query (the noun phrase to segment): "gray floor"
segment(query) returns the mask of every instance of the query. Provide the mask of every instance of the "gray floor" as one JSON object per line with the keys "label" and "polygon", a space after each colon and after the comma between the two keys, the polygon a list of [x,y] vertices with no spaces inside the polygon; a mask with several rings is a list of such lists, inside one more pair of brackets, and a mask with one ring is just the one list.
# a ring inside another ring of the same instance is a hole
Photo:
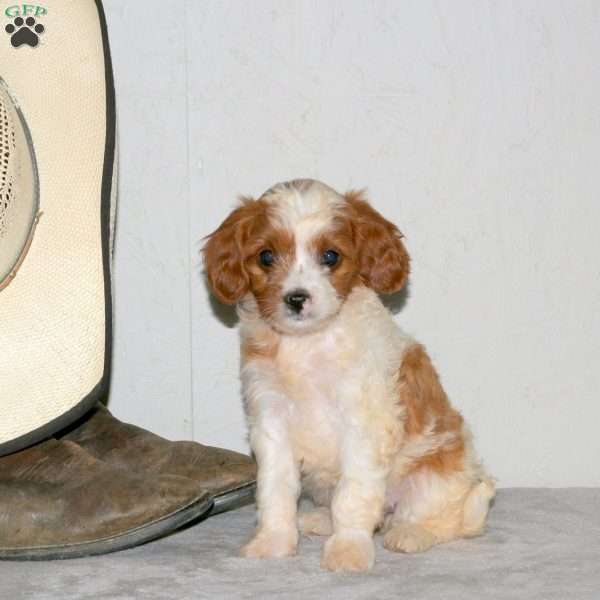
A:
{"label": "gray floor", "polygon": [[499,599],[558,600],[600,599],[600,489],[514,489],[499,491],[484,537],[437,547],[422,555],[400,555],[387,552],[378,537],[376,564],[372,572],[358,575],[339,575],[319,571],[319,556],[323,541],[319,538],[302,538],[298,557],[276,561],[245,560],[237,556],[238,549],[251,532],[254,518],[252,507],[214,517],[162,540],[127,551],[101,557],[42,563],[0,563],[0,596],[1,600],[32,599],[202,599],[263,598],[273,596],[294,599],[422,599],[467,600],[471,598]]}

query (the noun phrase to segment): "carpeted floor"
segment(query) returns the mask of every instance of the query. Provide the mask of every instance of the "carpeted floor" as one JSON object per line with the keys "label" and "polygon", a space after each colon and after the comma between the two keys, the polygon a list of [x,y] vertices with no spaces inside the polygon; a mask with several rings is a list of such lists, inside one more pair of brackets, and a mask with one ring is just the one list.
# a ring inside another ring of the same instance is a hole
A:
{"label": "carpeted floor", "polygon": [[600,489],[512,489],[499,491],[485,535],[480,538],[439,546],[421,555],[400,555],[385,551],[378,536],[376,564],[372,572],[358,575],[339,575],[321,571],[318,564],[323,538],[302,538],[298,556],[290,559],[264,561],[243,559],[237,556],[238,549],[251,533],[254,519],[253,506],[211,518],[161,540],[127,551],[106,556],[58,562],[32,563],[0,562],[0,600],[87,599],[136,600],[268,598],[346,600],[356,599],[453,600],[485,599],[570,600],[600,600]]}

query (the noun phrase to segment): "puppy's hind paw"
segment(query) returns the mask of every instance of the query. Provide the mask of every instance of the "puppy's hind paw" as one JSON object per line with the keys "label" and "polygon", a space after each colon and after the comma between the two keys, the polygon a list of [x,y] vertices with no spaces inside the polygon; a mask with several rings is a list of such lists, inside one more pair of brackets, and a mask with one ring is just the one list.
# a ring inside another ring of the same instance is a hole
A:
{"label": "puppy's hind paw", "polygon": [[255,535],[241,550],[241,556],[249,558],[281,558],[296,555],[298,536],[297,531],[293,530],[281,532],[278,531],[260,530]]}
{"label": "puppy's hind paw", "polygon": [[383,545],[386,549],[396,552],[413,553],[422,552],[433,546],[437,541],[435,535],[419,525],[407,524],[403,523],[401,524],[393,524],[384,535]]}
{"label": "puppy's hind paw", "polygon": [[326,508],[320,508],[309,512],[301,513],[298,518],[298,525],[302,534],[307,535],[329,536],[333,533],[333,529],[330,510]]}

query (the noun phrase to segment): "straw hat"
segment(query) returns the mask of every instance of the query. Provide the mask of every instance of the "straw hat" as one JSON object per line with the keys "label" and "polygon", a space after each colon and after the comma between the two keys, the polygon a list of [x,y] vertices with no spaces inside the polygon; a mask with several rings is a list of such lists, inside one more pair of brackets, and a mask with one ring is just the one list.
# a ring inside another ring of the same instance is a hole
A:
{"label": "straw hat", "polygon": [[97,402],[108,384],[111,339],[110,254],[114,200],[115,119],[113,86],[105,22],[99,0],[44,0],[39,4],[13,3],[0,14],[3,19],[0,42],[2,65],[0,88],[0,455],[10,453],[41,440],[75,420]]}

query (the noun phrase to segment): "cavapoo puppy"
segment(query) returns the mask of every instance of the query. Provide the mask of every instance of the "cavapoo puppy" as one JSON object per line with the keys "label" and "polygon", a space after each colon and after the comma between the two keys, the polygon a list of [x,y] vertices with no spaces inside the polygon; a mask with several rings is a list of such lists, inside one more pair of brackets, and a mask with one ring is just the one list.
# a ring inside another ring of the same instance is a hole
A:
{"label": "cavapoo puppy", "polygon": [[[451,406],[425,349],[400,329],[377,295],[400,291],[409,274],[409,258],[398,229],[373,209],[359,192],[341,194],[315,180],[296,180],[275,185],[256,200],[245,198],[208,239],[203,251],[208,282],[220,301],[238,306],[241,340],[241,377],[252,447],[258,466],[257,499],[258,522],[256,532],[241,552],[247,557],[282,557],[296,554],[299,528],[303,533],[329,536],[323,548],[321,567],[337,571],[362,571],[372,567],[374,559],[373,533],[380,528],[387,550],[418,553],[436,544],[481,532],[495,487],[475,456],[469,432],[460,413]],[[297,505],[301,490],[314,501],[317,510],[297,516]]]}

